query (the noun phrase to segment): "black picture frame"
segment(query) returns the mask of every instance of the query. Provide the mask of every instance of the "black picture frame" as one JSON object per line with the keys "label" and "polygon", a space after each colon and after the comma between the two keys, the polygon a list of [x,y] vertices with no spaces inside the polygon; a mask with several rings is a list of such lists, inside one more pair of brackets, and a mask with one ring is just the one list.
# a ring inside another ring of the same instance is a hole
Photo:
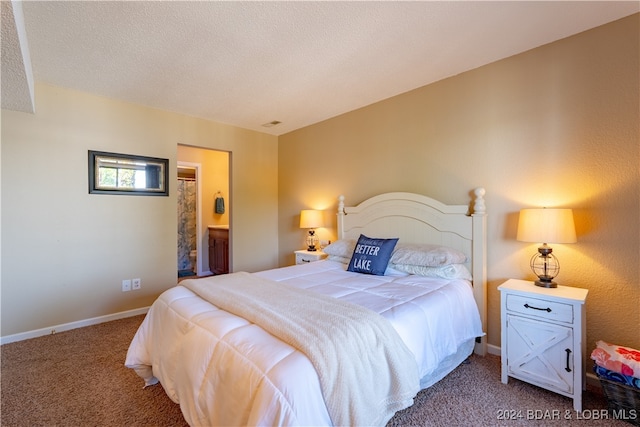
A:
{"label": "black picture frame", "polygon": [[88,150],[88,170],[89,194],[96,194],[164,196],[169,196],[169,160],[160,158],[90,150]]}

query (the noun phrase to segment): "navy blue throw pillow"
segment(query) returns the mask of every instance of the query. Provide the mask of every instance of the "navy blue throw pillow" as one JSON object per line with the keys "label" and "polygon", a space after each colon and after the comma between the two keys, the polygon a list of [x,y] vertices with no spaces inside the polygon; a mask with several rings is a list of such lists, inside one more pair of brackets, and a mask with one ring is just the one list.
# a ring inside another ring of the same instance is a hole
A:
{"label": "navy blue throw pillow", "polygon": [[351,260],[347,269],[349,271],[368,274],[379,275],[384,275],[386,269],[395,246],[399,238],[386,239],[374,238],[369,238],[361,234],[355,246]]}

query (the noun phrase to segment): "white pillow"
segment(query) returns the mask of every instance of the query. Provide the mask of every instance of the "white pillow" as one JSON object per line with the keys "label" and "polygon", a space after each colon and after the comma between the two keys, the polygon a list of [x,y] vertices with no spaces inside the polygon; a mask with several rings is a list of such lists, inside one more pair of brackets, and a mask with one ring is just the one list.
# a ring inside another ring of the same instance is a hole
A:
{"label": "white pillow", "polygon": [[327,260],[332,261],[341,262],[339,263],[347,264],[347,266],[350,262],[350,258],[334,255],[328,255]]}
{"label": "white pillow", "polygon": [[330,256],[334,256],[348,259],[347,264],[351,258],[355,248],[356,243],[356,239],[340,239],[330,244],[323,249],[323,252]]}
{"label": "white pillow", "polygon": [[[384,275],[387,276],[405,276],[409,275],[409,273],[396,269],[390,264],[386,268]],[[350,262],[350,258],[340,257],[342,256],[329,255],[326,259],[330,261],[339,262],[347,266]]]}
{"label": "white pillow", "polygon": [[391,268],[407,273],[417,275],[428,277],[433,277],[449,279],[459,279],[472,280],[472,276],[464,264],[453,264],[437,267],[419,266],[407,264],[390,264]]}
{"label": "white pillow", "polygon": [[431,267],[435,267],[453,264],[461,264],[467,261],[465,254],[455,249],[449,247],[429,244],[408,244],[399,243],[396,248],[389,263],[396,264]]}

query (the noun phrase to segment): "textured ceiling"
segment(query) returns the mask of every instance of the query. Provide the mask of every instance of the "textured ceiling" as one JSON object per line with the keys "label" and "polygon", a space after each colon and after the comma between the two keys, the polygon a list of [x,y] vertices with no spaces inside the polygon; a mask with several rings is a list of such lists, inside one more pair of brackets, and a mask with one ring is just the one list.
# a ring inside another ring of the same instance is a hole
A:
{"label": "textured ceiling", "polygon": [[[318,122],[398,94],[638,12],[639,2],[550,1],[546,2],[420,2],[365,1],[351,2],[208,2],[138,1],[22,2],[28,46],[19,36],[21,29],[4,31],[9,17],[3,0],[2,67],[2,108],[12,108],[25,102],[25,89],[33,67],[33,80],[278,135]],[[283,123],[268,128],[261,125],[276,120]],[[14,76],[22,61],[24,77]]]}

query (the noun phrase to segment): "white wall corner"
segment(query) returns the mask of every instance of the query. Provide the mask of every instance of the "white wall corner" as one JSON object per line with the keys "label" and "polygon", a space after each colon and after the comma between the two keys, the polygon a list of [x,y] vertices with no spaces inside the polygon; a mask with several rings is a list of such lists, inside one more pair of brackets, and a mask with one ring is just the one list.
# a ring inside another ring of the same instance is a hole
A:
{"label": "white wall corner", "polygon": [[35,113],[34,90],[34,80],[22,7],[22,1],[1,1],[1,55],[2,59],[1,70],[1,91],[2,95],[1,105],[3,109],[31,113]]}

